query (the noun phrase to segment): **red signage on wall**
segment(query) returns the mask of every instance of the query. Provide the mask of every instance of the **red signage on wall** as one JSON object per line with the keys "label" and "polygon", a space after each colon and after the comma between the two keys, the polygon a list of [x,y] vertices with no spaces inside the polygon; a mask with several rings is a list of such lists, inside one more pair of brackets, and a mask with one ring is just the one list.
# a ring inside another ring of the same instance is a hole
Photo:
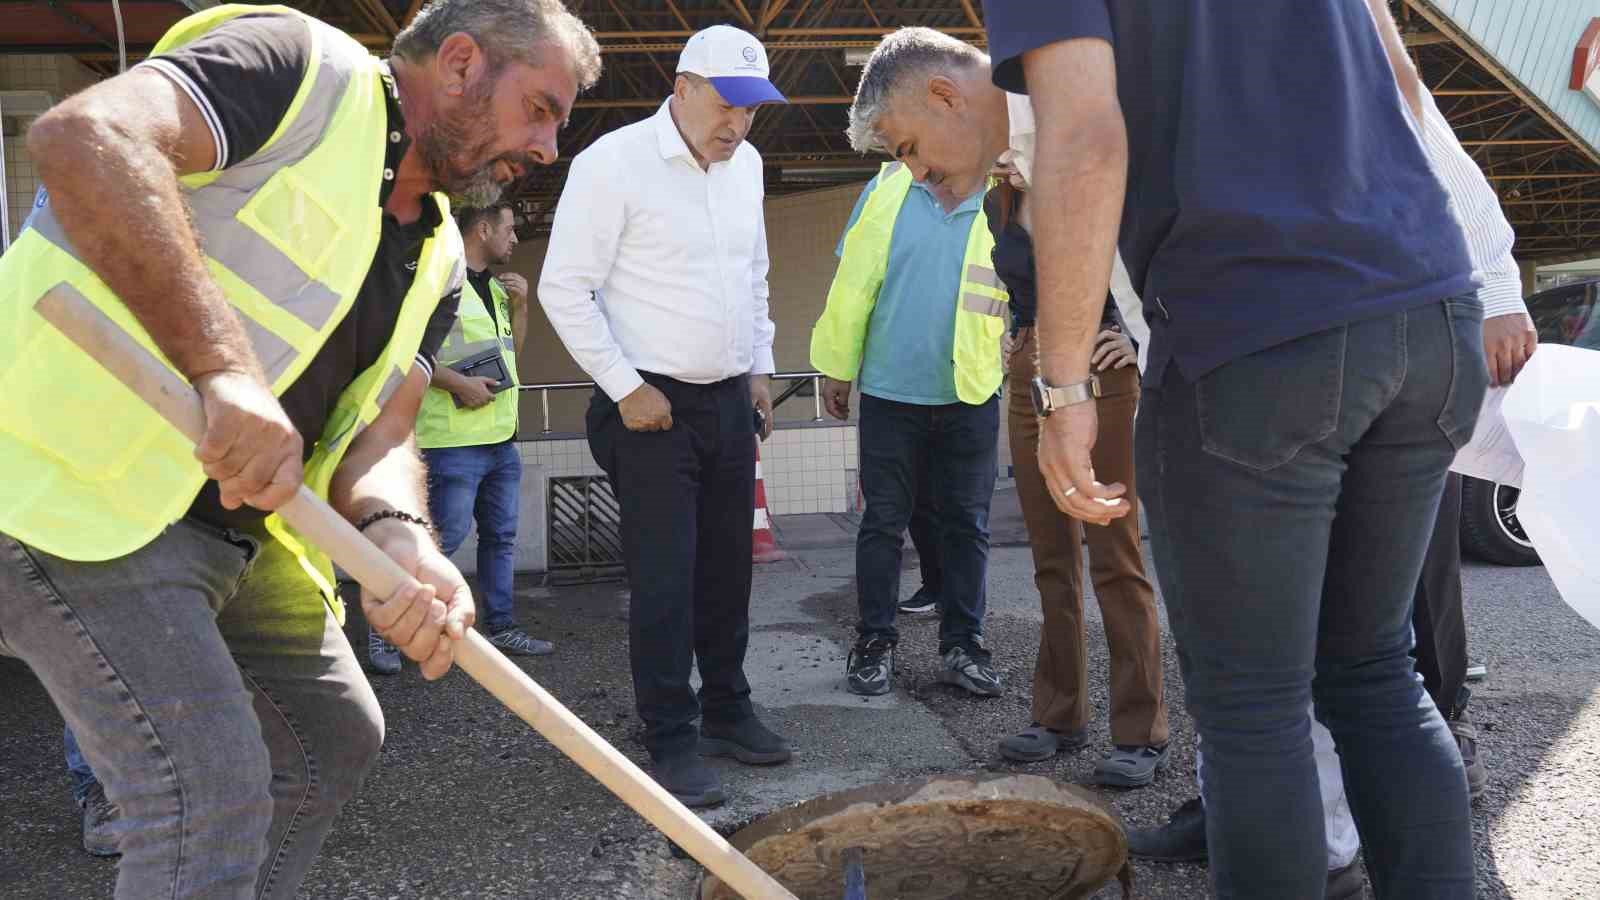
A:
{"label": "red signage on wall", "polygon": [[1600,18],[1594,18],[1584,32],[1575,51],[1569,88],[1573,90],[1584,90],[1600,64]]}

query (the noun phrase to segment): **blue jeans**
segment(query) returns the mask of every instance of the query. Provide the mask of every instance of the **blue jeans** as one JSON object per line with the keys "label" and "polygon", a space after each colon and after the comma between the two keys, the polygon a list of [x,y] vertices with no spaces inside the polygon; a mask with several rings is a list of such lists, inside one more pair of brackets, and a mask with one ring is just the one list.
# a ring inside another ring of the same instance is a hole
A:
{"label": "blue jeans", "polygon": [[1213,883],[1219,898],[1306,898],[1323,896],[1328,857],[1308,708],[1331,730],[1378,898],[1472,898],[1474,867],[1467,783],[1457,747],[1413,667],[1412,599],[1448,468],[1457,448],[1470,437],[1487,383],[1481,339],[1481,305],[1471,295],[1320,332],[1238,359],[1191,382],[1171,366],[1146,386],[1137,428],[1138,477],[1150,519],[1152,547],[1187,689],[1188,705],[1206,749],[1201,769]]}
{"label": "blue jeans", "polygon": [[956,404],[927,406],[890,401],[862,394],[860,418],[860,476],[866,505],[857,540],[858,632],[862,638],[899,639],[895,621],[902,561],[903,535],[917,511],[919,483],[927,483],[934,495],[930,512],[934,512],[941,611],[940,652],[962,645],[977,658],[988,659],[982,641],[989,539],[988,520],[997,472],[999,405],[997,396],[980,405]]}
{"label": "blue jeans", "polygon": [[69,562],[0,534],[0,651],[27,662],[55,703],[119,814],[115,832],[121,853],[115,894],[121,900],[156,897],[255,900],[293,896],[340,811],[377,758],[383,735],[382,712],[339,625],[285,547],[259,533],[224,531],[184,519],[132,554],[103,562]]}
{"label": "blue jeans", "polygon": [[478,535],[477,552],[477,576],[486,609],[485,626],[490,635],[516,628],[513,584],[522,464],[515,442],[508,441],[490,445],[423,450],[428,470],[430,513],[440,536],[441,550],[448,556],[460,547],[476,521]]}
{"label": "blue jeans", "polygon": [[72,793],[75,802],[81,807],[86,801],[89,793],[97,780],[91,768],[83,756],[70,727],[65,727],[63,736],[65,764],[72,781]]}

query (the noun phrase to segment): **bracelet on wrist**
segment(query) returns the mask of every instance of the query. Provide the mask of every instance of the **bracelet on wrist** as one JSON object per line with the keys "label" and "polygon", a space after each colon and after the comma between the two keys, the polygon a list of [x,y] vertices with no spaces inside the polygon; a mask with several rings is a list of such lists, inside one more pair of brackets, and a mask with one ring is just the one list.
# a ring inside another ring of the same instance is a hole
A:
{"label": "bracelet on wrist", "polygon": [[431,535],[434,531],[432,523],[420,516],[396,509],[385,509],[367,515],[356,524],[356,529],[363,532],[370,526],[382,520],[393,519],[421,526]]}

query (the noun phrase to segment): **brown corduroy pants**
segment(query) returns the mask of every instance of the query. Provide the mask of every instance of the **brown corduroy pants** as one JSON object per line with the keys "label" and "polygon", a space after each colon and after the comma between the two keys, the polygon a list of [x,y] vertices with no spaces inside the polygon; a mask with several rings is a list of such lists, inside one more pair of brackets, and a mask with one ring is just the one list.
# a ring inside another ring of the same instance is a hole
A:
{"label": "brown corduroy pants", "polygon": [[1161,745],[1168,741],[1168,721],[1164,697],[1159,625],[1153,588],[1144,571],[1138,522],[1133,450],[1134,418],[1139,396],[1138,367],[1131,365],[1101,373],[1103,396],[1097,400],[1098,436],[1092,459],[1098,481],[1125,484],[1136,510],[1104,527],[1088,526],[1062,513],[1054,503],[1038,467],[1037,450],[1040,428],[1031,406],[1029,384],[1034,375],[1035,339],[1031,327],[1010,363],[1008,428],[1016,485],[1032,549],[1044,620],[1033,682],[1032,719],[1059,732],[1086,728],[1089,718],[1086,648],[1083,608],[1082,547],[1087,534],[1090,574],[1101,610],[1110,656],[1110,730],[1114,745]]}

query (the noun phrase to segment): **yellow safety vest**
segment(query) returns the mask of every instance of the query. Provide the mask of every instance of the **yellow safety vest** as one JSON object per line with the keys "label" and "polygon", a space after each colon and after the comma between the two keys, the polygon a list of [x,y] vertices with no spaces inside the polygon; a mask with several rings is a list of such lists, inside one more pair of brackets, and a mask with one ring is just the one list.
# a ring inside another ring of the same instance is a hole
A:
{"label": "yellow safety vest", "polygon": [[[853,227],[845,235],[840,263],[828,295],[824,312],[814,328],[810,351],[812,366],[834,380],[854,381],[860,369],[870,318],[885,277],[895,222],[914,180],[910,170],[896,161],[882,165],[876,184]],[[992,254],[995,243],[981,207],[969,231],[954,327],[953,366],[958,399],[967,404],[979,405],[994,397],[1003,379],[1000,342],[1009,322],[1009,297],[993,266]]]}
{"label": "yellow safety vest", "polygon": [[[313,41],[304,80],[277,131],[256,154],[223,170],[182,178],[208,268],[241,321],[276,395],[297,379],[352,306],[373,259],[381,231],[380,180],[389,135],[382,64],[346,34],[286,7],[228,5],[180,20],[153,49],[156,54],[194,40],[233,17],[267,10],[303,16]],[[186,512],[206,479],[187,439],[36,313],[33,304],[52,288],[79,295],[162,360],[147,332],[68,242],[45,197],[41,199],[20,236],[0,261],[0,505],[0,531],[53,555],[84,562],[114,559],[138,550]],[[436,195],[444,220],[422,247],[415,280],[382,357],[343,390],[305,468],[306,484],[324,498],[343,453],[405,380],[432,311],[464,274],[461,238],[442,195]],[[306,548],[277,516],[265,522],[335,608],[331,564]]]}
{"label": "yellow safety vest", "polygon": [[[514,388],[501,391],[489,405],[476,409],[458,407],[449,391],[431,386],[426,393],[418,417],[416,432],[419,446],[425,449],[464,447],[498,443],[515,436],[518,424],[518,391]],[[490,279],[491,298],[497,315],[492,317],[469,279],[463,287],[457,317],[438,354],[437,366],[450,365],[492,348],[498,348],[503,362],[514,380],[517,376],[514,336],[508,293],[498,280]]]}

